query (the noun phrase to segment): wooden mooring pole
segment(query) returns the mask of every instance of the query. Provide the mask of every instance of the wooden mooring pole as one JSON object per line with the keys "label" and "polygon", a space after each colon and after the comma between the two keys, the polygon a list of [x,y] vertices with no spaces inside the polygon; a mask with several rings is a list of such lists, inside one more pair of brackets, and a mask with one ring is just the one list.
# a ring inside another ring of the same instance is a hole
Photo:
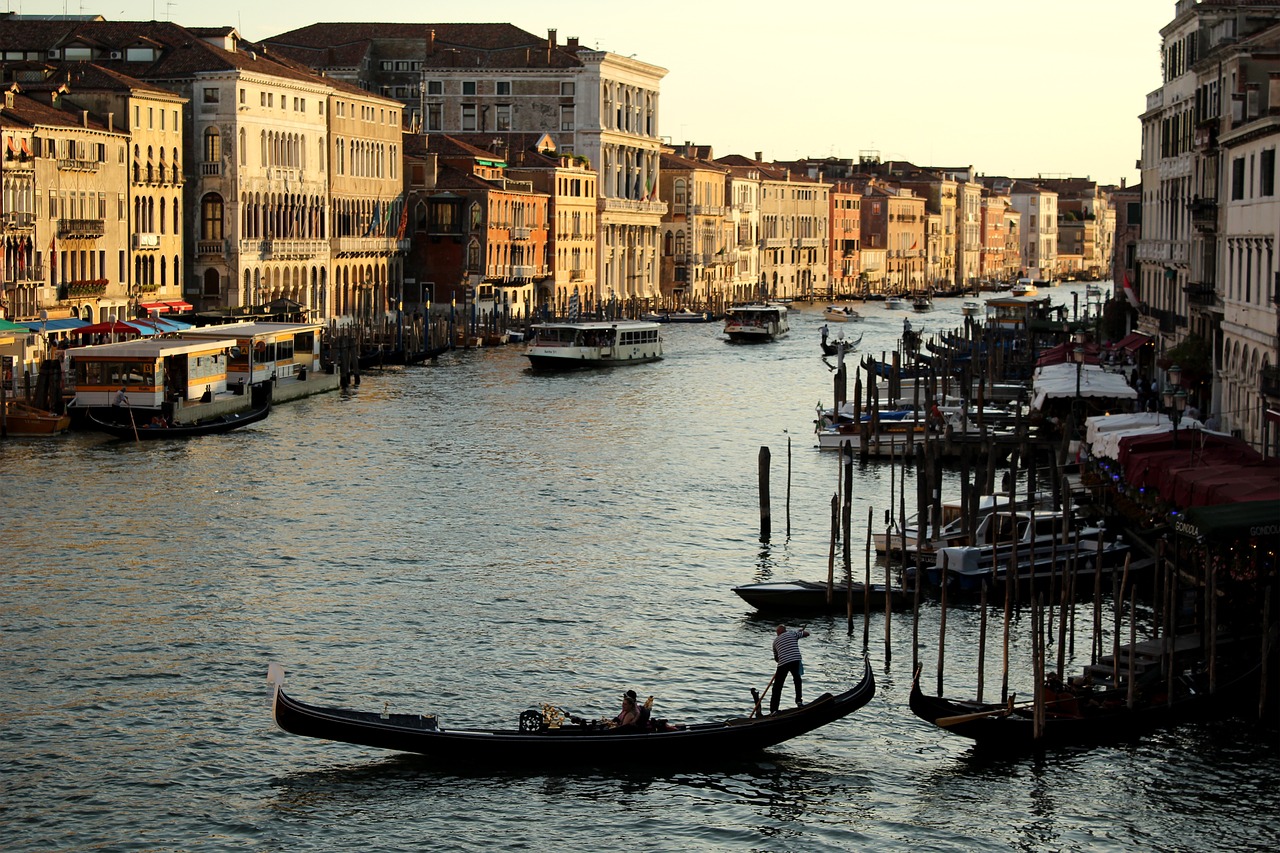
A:
{"label": "wooden mooring pole", "polygon": [[760,538],[762,542],[768,542],[771,537],[771,523],[769,485],[769,471],[771,455],[768,446],[762,446],[759,451],[758,462],[760,523]]}

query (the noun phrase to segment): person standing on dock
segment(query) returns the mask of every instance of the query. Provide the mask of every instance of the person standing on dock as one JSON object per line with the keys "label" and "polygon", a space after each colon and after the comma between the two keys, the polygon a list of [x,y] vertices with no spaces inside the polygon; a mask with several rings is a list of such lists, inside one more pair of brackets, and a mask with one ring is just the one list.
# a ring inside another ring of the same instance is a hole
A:
{"label": "person standing on dock", "polygon": [[777,664],[770,703],[770,714],[778,712],[784,682],[788,673],[791,674],[794,684],[797,708],[802,705],[802,676],[803,670],[801,653],[799,647],[799,639],[810,636],[807,630],[788,630],[786,625],[779,624],[776,629],[776,636],[772,646],[773,656]]}

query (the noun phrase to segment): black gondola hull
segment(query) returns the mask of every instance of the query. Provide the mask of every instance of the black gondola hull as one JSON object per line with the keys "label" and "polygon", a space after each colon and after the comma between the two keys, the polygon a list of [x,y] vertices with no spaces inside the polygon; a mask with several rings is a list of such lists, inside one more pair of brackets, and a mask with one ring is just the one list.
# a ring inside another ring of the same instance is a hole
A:
{"label": "black gondola hull", "polygon": [[874,678],[868,661],[861,682],[839,695],[826,694],[802,707],[760,717],[696,724],[673,731],[619,734],[611,730],[572,725],[535,732],[492,730],[452,730],[436,728],[433,718],[401,714],[386,715],[317,706],[297,701],[277,685],[273,705],[274,718],[280,729],[293,734],[423,755],[437,761],[497,766],[584,764],[591,765],[677,763],[734,760],[810,732],[855,712],[875,696]]}

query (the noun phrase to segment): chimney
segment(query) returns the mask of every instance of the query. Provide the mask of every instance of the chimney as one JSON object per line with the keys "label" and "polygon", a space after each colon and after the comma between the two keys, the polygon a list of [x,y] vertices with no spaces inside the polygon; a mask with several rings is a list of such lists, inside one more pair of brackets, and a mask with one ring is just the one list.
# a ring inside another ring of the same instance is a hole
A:
{"label": "chimney", "polygon": [[567,40],[567,49],[572,52],[576,52],[579,47],[579,41],[578,37],[569,37]]}
{"label": "chimney", "polygon": [[757,162],[763,162],[763,155],[761,151],[756,151],[754,158]]}
{"label": "chimney", "polygon": [[89,126],[89,110],[82,110],[82,121],[83,127],[88,128]]}
{"label": "chimney", "polygon": [[1126,178],[1121,176],[1120,181],[1120,189],[1125,189],[1126,183]]}
{"label": "chimney", "polygon": [[552,28],[548,30],[548,49],[554,49],[557,45],[557,30]]}
{"label": "chimney", "polygon": [[109,132],[114,130],[114,112],[108,112],[107,117],[107,128]]}
{"label": "chimney", "polygon": [[429,31],[427,47],[427,52],[428,56],[434,56],[435,54],[436,31],[433,29]]}

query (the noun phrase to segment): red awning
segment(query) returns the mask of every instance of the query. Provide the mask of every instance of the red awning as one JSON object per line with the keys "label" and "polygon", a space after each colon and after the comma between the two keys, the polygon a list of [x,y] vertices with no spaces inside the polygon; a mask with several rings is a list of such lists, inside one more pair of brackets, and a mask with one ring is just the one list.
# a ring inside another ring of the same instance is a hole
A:
{"label": "red awning", "polygon": [[103,334],[130,334],[139,335],[143,332],[136,327],[117,321],[113,322],[103,322],[78,328],[71,330],[71,333],[80,335]]}
{"label": "red awning", "polygon": [[139,303],[138,307],[148,312],[165,313],[172,310],[167,302],[148,302],[146,303]]}
{"label": "red awning", "polygon": [[185,301],[182,301],[169,301],[164,304],[168,305],[173,311],[189,311],[193,310],[193,305]]}
{"label": "red awning", "polygon": [[1135,351],[1152,340],[1150,336],[1137,332],[1132,332],[1113,345],[1114,348]]}

